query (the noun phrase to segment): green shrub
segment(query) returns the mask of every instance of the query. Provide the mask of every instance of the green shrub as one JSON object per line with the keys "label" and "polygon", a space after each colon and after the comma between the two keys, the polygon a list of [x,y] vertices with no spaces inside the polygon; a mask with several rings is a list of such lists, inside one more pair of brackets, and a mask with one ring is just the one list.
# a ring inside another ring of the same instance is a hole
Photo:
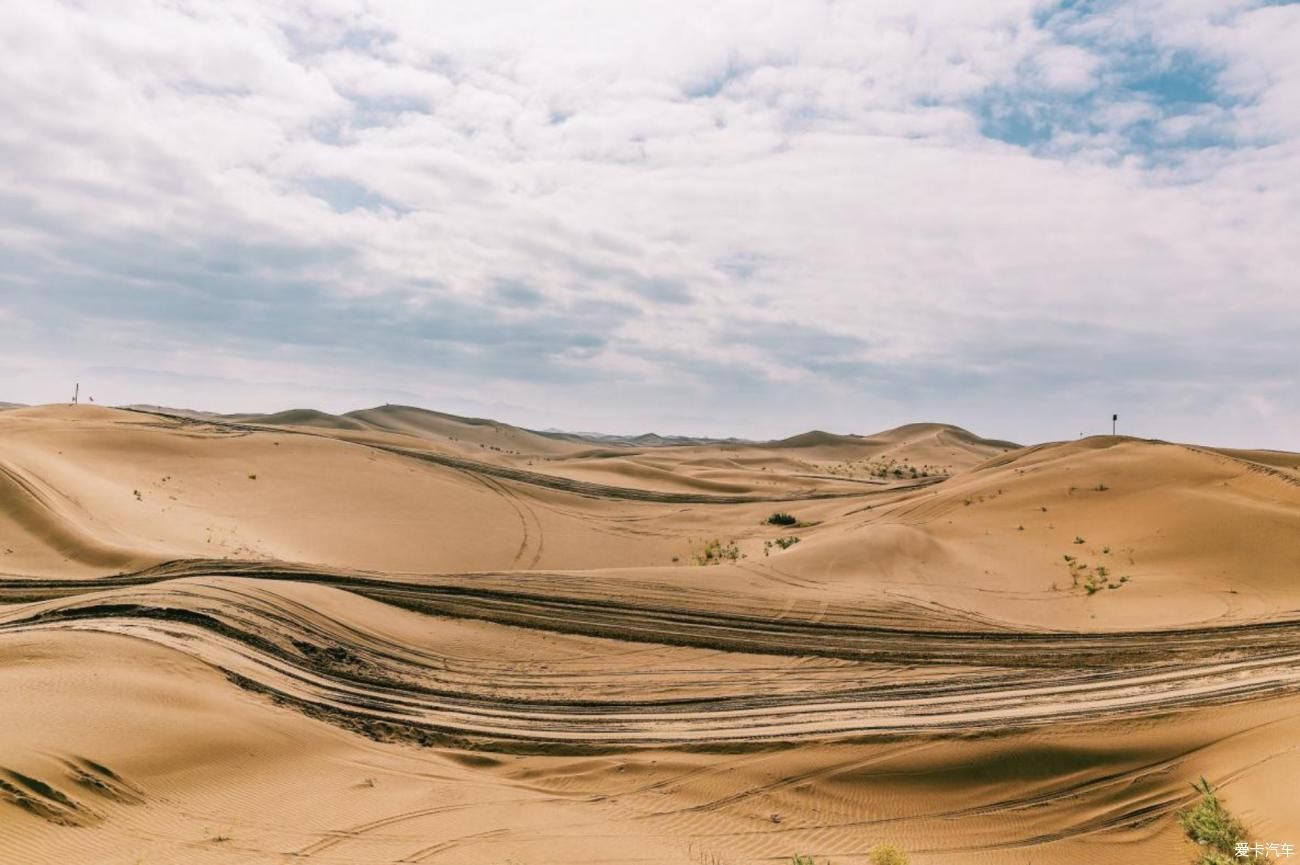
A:
{"label": "green shrub", "polygon": [[783,512],[777,512],[770,515],[766,521],[768,524],[786,526],[795,525],[798,521],[793,515]]}
{"label": "green shrub", "polygon": [[1235,856],[1236,844],[1248,840],[1245,828],[1238,820],[1228,813],[1207,781],[1201,777],[1199,784],[1191,785],[1200,795],[1199,801],[1192,807],[1178,813],[1178,820],[1188,840],[1199,846],[1195,865],[1220,865],[1241,861]]}
{"label": "green shrub", "polygon": [[775,544],[784,550],[800,542],[800,538],[796,536],[791,536],[787,537],[780,537],[775,540]]}

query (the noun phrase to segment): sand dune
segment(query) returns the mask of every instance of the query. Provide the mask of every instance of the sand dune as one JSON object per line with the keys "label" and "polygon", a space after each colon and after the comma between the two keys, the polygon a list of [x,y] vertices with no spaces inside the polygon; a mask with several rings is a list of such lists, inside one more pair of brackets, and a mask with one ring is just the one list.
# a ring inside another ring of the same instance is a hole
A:
{"label": "sand dune", "polygon": [[[1023,448],[941,424],[915,424],[864,437],[815,432],[775,442],[610,445],[396,406],[332,416],[308,410],[217,418],[70,406],[11,409],[0,416],[0,690],[0,862],[764,862],[806,853],[836,863],[862,863],[875,842],[897,842],[919,863],[1186,861],[1173,813],[1192,799],[1190,780],[1210,778],[1259,837],[1287,840],[1293,812],[1281,792],[1300,767],[1300,456],[1104,437]],[[789,513],[795,525],[769,524],[773,512]]]}

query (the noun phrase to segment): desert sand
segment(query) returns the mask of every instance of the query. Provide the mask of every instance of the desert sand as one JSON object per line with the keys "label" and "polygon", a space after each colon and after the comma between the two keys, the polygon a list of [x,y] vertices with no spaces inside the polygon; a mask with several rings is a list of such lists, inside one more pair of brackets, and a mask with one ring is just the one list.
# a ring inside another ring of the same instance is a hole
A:
{"label": "desert sand", "polygon": [[776,442],[589,439],[391,405],[336,416],[310,410],[235,416],[52,405],[0,411],[0,863],[652,863],[865,862],[874,844],[895,843],[917,863],[1186,863],[1192,854],[1175,820],[1204,776],[1258,840],[1300,844],[1294,788],[1300,773],[1300,454],[1222,449],[1109,436],[1025,447],[940,424],[914,424],[867,436],[813,432]]}

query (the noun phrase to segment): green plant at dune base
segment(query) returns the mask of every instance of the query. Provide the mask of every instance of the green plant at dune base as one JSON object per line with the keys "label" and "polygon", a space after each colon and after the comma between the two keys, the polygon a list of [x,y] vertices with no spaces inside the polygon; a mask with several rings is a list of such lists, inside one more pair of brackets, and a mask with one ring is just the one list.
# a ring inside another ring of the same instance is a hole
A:
{"label": "green plant at dune base", "polygon": [[791,514],[782,512],[777,512],[770,515],[766,521],[768,524],[785,526],[794,525],[797,523],[797,519]]}
{"label": "green plant at dune base", "polygon": [[1247,835],[1244,827],[1238,820],[1228,813],[1207,781],[1201,777],[1199,784],[1193,784],[1193,789],[1200,793],[1200,798],[1194,806],[1178,813],[1178,820],[1188,840],[1198,846],[1194,865],[1224,865],[1241,861],[1236,855],[1236,844],[1246,841]]}

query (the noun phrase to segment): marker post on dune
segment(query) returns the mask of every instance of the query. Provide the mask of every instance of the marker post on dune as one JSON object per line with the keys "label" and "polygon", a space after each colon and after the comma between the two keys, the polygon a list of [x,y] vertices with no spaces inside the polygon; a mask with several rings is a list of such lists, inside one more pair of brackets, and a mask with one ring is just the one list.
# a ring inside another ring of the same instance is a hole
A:
{"label": "marker post on dune", "polygon": [[1112,415],[1112,435],[1116,434],[1118,414],[1114,413]]}

